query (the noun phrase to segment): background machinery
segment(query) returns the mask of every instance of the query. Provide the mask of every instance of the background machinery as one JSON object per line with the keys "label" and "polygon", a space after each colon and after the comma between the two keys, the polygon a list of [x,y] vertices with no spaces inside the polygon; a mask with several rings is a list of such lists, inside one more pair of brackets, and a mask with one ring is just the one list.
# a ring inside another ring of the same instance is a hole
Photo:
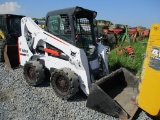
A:
{"label": "background machinery", "polygon": [[0,14],[0,62],[4,62],[4,58],[5,59],[5,63],[9,66],[13,68],[14,68],[19,65],[18,58],[18,38],[21,34],[21,18],[25,16],[20,15],[6,14]]}

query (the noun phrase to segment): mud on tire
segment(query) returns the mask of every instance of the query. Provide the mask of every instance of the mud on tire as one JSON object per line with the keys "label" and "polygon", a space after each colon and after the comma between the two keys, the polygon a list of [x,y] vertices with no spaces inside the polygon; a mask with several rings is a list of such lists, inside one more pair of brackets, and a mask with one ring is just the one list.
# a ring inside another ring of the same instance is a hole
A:
{"label": "mud on tire", "polygon": [[66,68],[62,68],[64,69],[56,70],[56,71],[51,73],[51,84],[53,88],[53,89],[57,96],[63,99],[68,99],[75,95],[78,91],[79,89],[79,85],[78,76],[72,71],[70,70],[72,69]]}
{"label": "mud on tire", "polygon": [[24,68],[24,76],[26,80],[27,83],[32,86],[36,86],[40,84],[44,81],[45,76],[45,72],[44,67],[39,61],[30,61],[25,64],[23,70]]}

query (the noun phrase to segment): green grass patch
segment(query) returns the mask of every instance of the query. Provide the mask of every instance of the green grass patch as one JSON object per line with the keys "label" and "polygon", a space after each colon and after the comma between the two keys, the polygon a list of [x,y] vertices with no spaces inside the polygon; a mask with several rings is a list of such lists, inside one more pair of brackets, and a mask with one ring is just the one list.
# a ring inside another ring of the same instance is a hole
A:
{"label": "green grass patch", "polygon": [[112,50],[111,51],[109,55],[109,65],[110,71],[113,71],[121,67],[124,67],[130,70],[136,74],[136,75],[140,75],[141,74],[141,70],[143,63],[143,62],[145,55],[147,44],[148,39],[146,39],[142,42],[138,41],[133,43],[129,43],[131,44],[124,42],[126,43],[120,43],[117,45],[122,45],[122,48],[124,48],[129,45],[131,46],[135,54],[135,56],[134,57],[128,56],[130,55],[126,52],[123,52],[123,54],[119,55],[116,50],[116,48]]}

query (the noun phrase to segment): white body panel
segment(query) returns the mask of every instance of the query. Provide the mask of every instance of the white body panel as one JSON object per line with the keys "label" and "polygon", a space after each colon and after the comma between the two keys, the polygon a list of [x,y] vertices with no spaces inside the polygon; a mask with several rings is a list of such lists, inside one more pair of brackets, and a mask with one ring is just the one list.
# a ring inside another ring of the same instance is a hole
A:
{"label": "white body panel", "polygon": [[30,51],[29,47],[25,47],[29,45],[27,43],[25,37],[21,36],[20,38],[19,36],[19,45],[20,59],[20,64],[23,65],[28,61],[29,61],[30,57],[34,54]]}
{"label": "white body panel", "polygon": [[102,55],[103,60],[104,60],[107,74],[109,74],[108,61],[108,49],[110,52],[110,48],[107,46],[101,45],[103,44],[98,43],[98,53]]}
{"label": "white body panel", "polygon": [[99,64],[97,63],[99,63],[98,58],[94,60],[89,62],[92,70],[99,68]]}

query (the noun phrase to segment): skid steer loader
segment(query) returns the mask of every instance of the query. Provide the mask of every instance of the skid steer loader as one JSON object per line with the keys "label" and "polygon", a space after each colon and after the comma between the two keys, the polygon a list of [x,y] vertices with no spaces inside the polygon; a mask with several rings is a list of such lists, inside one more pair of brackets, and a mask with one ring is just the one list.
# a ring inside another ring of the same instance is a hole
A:
{"label": "skid steer loader", "polygon": [[133,109],[138,108],[131,99],[134,94],[133,88],[137,78],[124,68],[122,68],[110,74],[108,68],[108,55],[109,47],[103,45],[99,43],[96,43],[95,36],[94,26],[95,18],[97,13],[93,11],[79,7],[74,7],[70,8],[53,11],[47,13],[46,18],[45,31],[38,27],[31,18],[26,17],[22,18],[21,22],[21,26],[22,34],[19,38],[19,59],[20,65],[24,66],[24,74],[26,81],[29,85],[35,86],[42,83],[45,79],[45,69],[49,70],[51,75],[50,77],[51,83],[55,93],[60,97],[64,99],[68,99],[75,95],[78,92],[79,88],[88,96],[87,104],[86,106],[92,109],[117,117],[124,118],[128,118],[132,113]]}

